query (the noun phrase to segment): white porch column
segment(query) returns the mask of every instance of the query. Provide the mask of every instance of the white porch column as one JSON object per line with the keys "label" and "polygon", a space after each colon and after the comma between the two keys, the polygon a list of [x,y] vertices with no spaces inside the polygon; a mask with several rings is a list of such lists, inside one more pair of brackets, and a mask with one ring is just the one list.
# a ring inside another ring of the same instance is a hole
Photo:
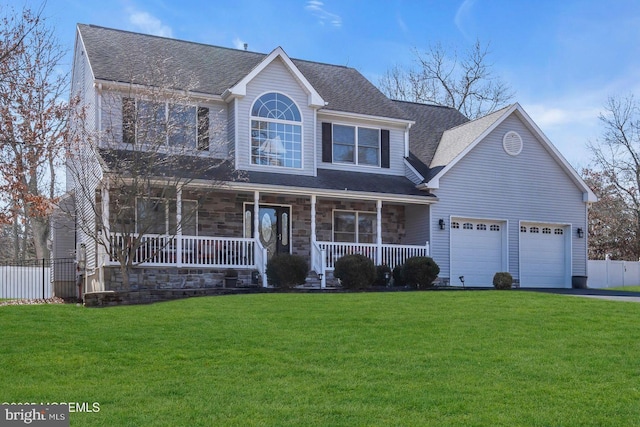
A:
{"label": "white porch column", "polygon": [[259,239],[259,191],[255,191],[254,194],[254,203],[253,224],[253,228],[254,232],[253,234],[255,239]]}
{"label": "white porch column", "polygon": [[317,241],[316,230],[316,195],[312,193],[311,198],[311,240],[313,244]]}
{"label": "white porch column", "polygon": [[377,248],[376,265],[382,265],[382,216],[381,212],[382,208],[382,200],[377,200],[377,221],[376,240]]}
{"label": "white porch column", "polygon": [[176,255],[177,267],[182,267],[183,257],[183,252],[182,248],[183,244],[182,239],[182,223],[181,225],[182,217],[182,189],[178,187],[176,194],[176,209],[177,207],[176,216],[177,225],[176,234]]}
{"label": "white porch column", "polygon": [[109,262],[109,253],[111,252],[110,243],[111,238],[110,233],[110,226],[109,222],[110,214],[109,208],[110,202],[109,185],[108,180],[105,180],[101,192],[102,207],[101,228],[102,234],[101,238],[103,242],[103,245],[99,245],[99,251],[102,252],[102,256],[98,257],[98,267],[101,267]]}

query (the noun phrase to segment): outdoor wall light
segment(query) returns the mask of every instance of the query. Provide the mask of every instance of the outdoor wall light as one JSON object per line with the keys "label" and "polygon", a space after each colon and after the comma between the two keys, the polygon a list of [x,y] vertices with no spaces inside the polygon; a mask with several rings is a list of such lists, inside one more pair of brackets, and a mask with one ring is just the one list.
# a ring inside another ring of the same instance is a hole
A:
{"label": "outdoor wall light", "polygon": [[440,230],[444,230],[445,228],[445,223],[444,219],[440,218],[438,222]]}
{"label": "outdoor wall light", "polygon": [[460,280],[464,289],[465,286],[465,279],[463,275],[461,276],[459,276],[459,280]]}
{"label": "outdoor wall light", "polygon": [[577,230],[577,234],[578,238],[583,238],[584,236],[584,232],[582,228],[578,228]]}

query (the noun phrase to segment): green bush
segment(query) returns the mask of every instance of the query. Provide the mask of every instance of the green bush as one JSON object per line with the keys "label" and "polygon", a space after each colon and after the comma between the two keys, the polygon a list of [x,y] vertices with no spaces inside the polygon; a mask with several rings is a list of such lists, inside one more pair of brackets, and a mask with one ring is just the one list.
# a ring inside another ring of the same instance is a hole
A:
{"label": "green bush", "polygon": [[268,261],[266,270],[267,280],[270,285],[281,288],[290,288],[304,283],[309,272],[309,268],[304,258],[296,255],[284,254],[279,254],[274,256]]}
{"label": "green bush", "polygon": [[493,286],[497,289],[511,289],[513,282],[512,275],[508,272],[497,272],[493,278]]}
{"label": "green bush", "polygon": [[393,281],[394,281],[393,285],[396,286],[405,286],[406,282],[403,273],[403,265],[399,264],[394,267],[393,272]]}
{"label": "green bush", "polygon": [[378,286],[387,286],[387,281],[385,277],[385,274],[389,274],[389,278],[392,278],[391,274],[392,274],[390,267],[386,265],[380,265],[376,266],[376,278],[375,285]]}
{"label": "green bush", "polygon": [[439,267],[431,257],[413,257],[408,259],[407,260],[402,269],[402,276],[407,284],[412,287],[418,289],[432,287],[434,281],[437,277],[440,271]]}
{"label": "green bush", "polygon": [[335,262],[334,277],[340,279],[342,286],[347,289],[359,289],[371,286],[376,281],[376,269],[374,263],[369,258],[359,254],[343,256]]}

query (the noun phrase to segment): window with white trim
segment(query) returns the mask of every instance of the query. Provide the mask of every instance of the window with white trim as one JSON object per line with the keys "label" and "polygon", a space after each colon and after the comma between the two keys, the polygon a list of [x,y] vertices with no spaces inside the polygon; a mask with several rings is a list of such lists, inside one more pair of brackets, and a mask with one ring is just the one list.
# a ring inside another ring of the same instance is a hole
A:
{"label": "window with white trim", "polygon": [[[136,231],[139,233],[152,234],[173,235],[177,234],[178,221],[177,218],[177,199],[151,198],[138,198],[136,202]],[[197,201],[193,200],[182,200],[181,219],[181,227],[182,235],[197,236],[197,231],[198,218],[197,209]]]}
{"label": "window with white trim", "polygon": [[273,92],[260,96],[254,103],[251,110],[251,163],[255,165],[263,165],[292,168],[302,168],[302,119],[300,111],[294,102],[288,96]]}
{"label": "window with white trim", "polygon": [[377,217],[376,213],[353,211],[347,211],[335,210],[333,213],[334,242],[372,243],[376,242]]}
{"label": "window with white trim", "polygon": [[209,151],[209,108],[192,105],[186,105],[174,103],[153,101],[124,97],[122,103],[122,121],[123,143],[128,144],[138,144],[192,147],[202,151]]}
{"label": "window with white trim", "polygon": [[337,163],[348,163],[361,165],[380,166],[380,130],[376,129],[356,126],[333,124],[333,161]]}

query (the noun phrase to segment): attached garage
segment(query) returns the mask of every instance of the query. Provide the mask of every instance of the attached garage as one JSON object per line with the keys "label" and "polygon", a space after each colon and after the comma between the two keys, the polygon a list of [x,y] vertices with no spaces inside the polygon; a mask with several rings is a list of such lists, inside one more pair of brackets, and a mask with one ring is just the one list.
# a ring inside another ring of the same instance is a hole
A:
{"label": "attached garage", "polygon": [[570,287],[570,267],[571,263],[570,248],[570,226],[561,224],[534,223],[522,222],[520,226],[520,286],[525,287]]}
{"label": "attached garage", "polygon": [[492,287],[493,277],[496,272],[508,271],[507,262],[507,227],[505,221],[459,218],[453,217],[451,221],[451,274],[450,279],[452,284],[461,286],[460,277],[464,275],[464,285],[472,287]]}

